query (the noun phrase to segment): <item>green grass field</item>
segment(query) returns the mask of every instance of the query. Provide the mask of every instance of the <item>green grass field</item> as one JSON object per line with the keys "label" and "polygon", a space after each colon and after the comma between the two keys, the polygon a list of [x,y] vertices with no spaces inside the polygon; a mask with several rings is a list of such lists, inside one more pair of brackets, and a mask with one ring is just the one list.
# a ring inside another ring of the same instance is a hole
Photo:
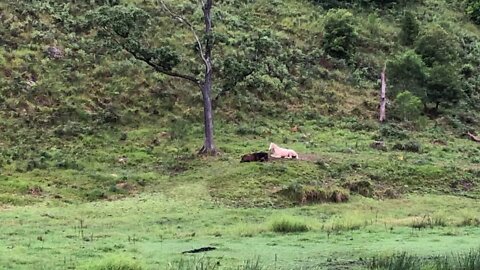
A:
{"label": "green grass field", "polygon": [[[480,232],[480,204],[478,198],[478,167],[473,159],[479,148],[475,143],[445,134],[447,146],[433,142],[439,135],[426,132],[405,135],[423,145],[420,154],[390,149],[401,139],[387,138],[388,152],[373,149],[368,146],[379,133],[377,126],[353,131],[348,121],[336,121],[325,127],[304,124],[300,133],[293,133],[283,126],[266,127],[266,140],[254,134],[238,135],[238,128],[224,124],[218,135],[222,155],[212,158],[198,158],[193,154],[202,130],[193,128],[181,141],[161,137],[170,129],[132,128],[73,138],[57,148],[52,140],[22,152],[33,160],[43,159],[41,168],[28,168],[28,163],[13,162],[4,167],[1,185],[3,202],[0,217],[2,227],[0,265],[6,269],[95,269],[96,263],[126,258],[149,269],[195,269],[194,264],[227,269],[302,269],[363,269],[371,258],[405,251],[423,257],[468,251],[479,246],[477,236]],[[244,152],[265,150],[269,141],[279,141],[299,151],[306,159],[241,164],[238,159]],[[283,196],[280,191],[292,186],[322,190],[333,186],[346,191],[350,201],[342,203],[318,203],[306,201],[304,206],[295,197]],[[213,245],[217,250],[197,255],[181,255],[183,251]],[[367,193],[347,185],[369,182]],[[127,138],[119,139],[124,132]],[[388,188],[393,194],[384,193]]]}
{"label": "green grass field", "polygon": [[[439,255],[465,251],[479,246],[477,236],[480,232],[478,216],[479,201],[449,196],[411,196],[401,199],[382,201],[356,197],[346,204],[326,204],[285,209],[257,208],[230,208],[212,202],[206,190],[199,183],[172,190],[178,196],[170,196],[159,194],[146,194],[116,201],[68,205],[24,207],[10,207],[2,210],[1,219],[2,228],[0,264],[5,269],[73,269],[111,258],[127,258],[144,265],[146,269],[164,269],[175,261],[196,259],[208,262],[219,262],[223,269],[241,265],[247,260],[260,262],[262,266],[271,269],[288,269],[304,267],[318,267],[322,269],[361,269],[371,257],[405,251],[422,256]],[[293,220],[308,227],[308,232],[276,233],[271,226],[280,219]],[[197,255],[182,255],[180,252],[205,246],[215,246],[217,250]],[[421,229],[414,228],[414,224],[422,223],[427,217],[435,221]],[[476,218],[476,223],[468,223]]]}

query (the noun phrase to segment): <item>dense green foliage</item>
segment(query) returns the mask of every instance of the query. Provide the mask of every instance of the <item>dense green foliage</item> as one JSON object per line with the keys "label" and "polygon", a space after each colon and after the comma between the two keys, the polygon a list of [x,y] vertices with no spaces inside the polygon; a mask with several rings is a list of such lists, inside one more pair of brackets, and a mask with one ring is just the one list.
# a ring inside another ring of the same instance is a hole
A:
{"label": "dense green foliage", "polygon": [[456,69],[452,66],[446,65],[437,65],[430,70],[430,75],[428,79],[427,85],[428,91],[428,101],[436,104],[437,108],[440,103],[448,103],[453,104],[457,103],[460,99],[461,95],[461,91],[460,84],[458,76]]}
{"label": "dense green foliage", "polygon": [[406,12],[403,18],[402,17],[401,27],[401,31],[399,37],[403,45],[409,46],[413,45],[419,33],[419,29],[420,27],[418,21],[413,12]]}
{"label": "dense green foliage", "polygon": [[466,12],[470,17],[476,24],[480,24],[480,1],[476,0],[468,0],[466,1],[467,5]]}
{"label": "dense green foliage", "polygon": [[431,67],[437,64],[451,64],[457,61],[458,57],[458,43],[453,35],[449,33],[444,29],[437,25],[432,25],[424,30],[420,35],[416,44],[416,52],[423,57],[422,58],[427,65]]}
{"label": "dense green foliage", "polygon": [[396,116],[402,120],[408,121],[412,121],[417,120],[421,113],[422,103],[419,98],[408,91],[405,91],[398,94],[395,99],[394,114]]}
{"label": "dense green foliage", "polygon": [[393,97],[401,91],[407,90],[422,99],[423,103],[427,102],[427,96],[426,84],[428,77],[428,73],[427,68],[421,57],[412,50],[407,51],[396,55],[387,63],[387,67],[389,74],[389,79],[393,92],[390,92]]}
{"label": "dense green foliage", "polygon": [[346,10],[341,9],[337,10],[331,10],[326,14],[323,42],[323,47],[328,54],[342,59],[349,59],[355,54],[356,42],[357,36],[354,23],[353,14]]}

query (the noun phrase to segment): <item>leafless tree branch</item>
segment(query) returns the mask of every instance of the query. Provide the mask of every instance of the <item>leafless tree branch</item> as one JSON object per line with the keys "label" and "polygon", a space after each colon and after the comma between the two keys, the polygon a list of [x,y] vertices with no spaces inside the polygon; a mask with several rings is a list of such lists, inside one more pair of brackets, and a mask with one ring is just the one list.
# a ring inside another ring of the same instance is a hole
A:
{"label": "leafless tree branch", "polygon": [[[141,61],[147,64],[153,68],[156,71],[160,73],[174,77],[185,79],[190,81],[198,85],[202,84],[201,83],[200,80],[193,76],[176,72],[171,70],[167,70],[158,65],[154,63],[149,59],[140,53],[127,47],[124,42],[122,42],[116,38],[115,39],[115,35],[112,35],[114,41],[122,48],[129,53],[136,59]],[[109,31],[105,28],[104,29],[105,31]],[[118,37],[118,33],[114,33],[117,35]]]}
{"label": "leafless tree branch", "polygon": [[[193,35],[196,41],[197,45],[199,49],[199,53],[204,63],[207,65],[207,61],[204,55],[204,51],[203,46],[201,42],[193,25],[187,19],[180,15],[172,11],[166,4],[163,0],[157,0],[157,2],[163,10],[167,12],[171,17],[177,20],[185,25],[189,28]],[[198,1],[203,3],[203,1],[201,0],[196,0]]]}

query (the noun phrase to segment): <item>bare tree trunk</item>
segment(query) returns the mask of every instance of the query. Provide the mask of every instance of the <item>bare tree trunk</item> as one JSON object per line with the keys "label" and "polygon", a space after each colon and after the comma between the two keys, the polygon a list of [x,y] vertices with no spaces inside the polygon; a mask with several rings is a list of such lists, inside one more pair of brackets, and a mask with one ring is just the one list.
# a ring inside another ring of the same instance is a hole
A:
{"label": "bare tree trunk", "polygon": [[204,145],[199,152],[200,154],[215,155],[217,152],[214,142],[213,137],[214,136],[213,131],[214,130],[213,123],[213,116],[212,107],[211,92],[213,81],[212,55],[213,42],[212,39],[212,26],[211,11],[213,4],[213,0],[206,0],[206,1],[202,9],[204,14],[205,32],[205,37],[206,41],[204,55],[203,57],[205,65],[205,76],[203,84],[201,86],[204,108],[204,124],[205,138]]}
{"label": "bare tree trunk", "polygon": [[385,65],[381,74],[381,84],[380,103],[379,121],[383,123],[386,119],[386,101],[387,103],[386,96],[386,78],[385,74],[386,70],[386,65]]}
{"label": "bare tree trunk", "polygon": [[211,72],[205,76],[205,83],[201,86],[202,90],[203,101],[204,109],[204,128],[205,138],[203,147],[199,151],[200,154],[215,155],[217,151],[216,150],[213,137],[214,137],[213,121],[213,117],[211,97],[212,79]]}

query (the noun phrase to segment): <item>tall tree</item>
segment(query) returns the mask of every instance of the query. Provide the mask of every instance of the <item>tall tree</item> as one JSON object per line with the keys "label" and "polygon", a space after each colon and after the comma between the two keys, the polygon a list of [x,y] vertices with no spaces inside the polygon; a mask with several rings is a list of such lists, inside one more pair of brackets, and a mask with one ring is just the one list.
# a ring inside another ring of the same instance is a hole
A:
{"label": "tall tree", "polygon": [[421,57],[412,50],[408,50],[393,56],[387,63],[387,68],[389,71],[389,82],[391,91],[389,91],[389,96],[392,100],[400,93],[406,90],[410,91],[413,94],[421,99],[425,106],[426,106],[428,102],[427,85],[426,87],[428,76],[428,69]]}
{"label": "tall tree", "polygon": [[432,68],[427,82],[428,94],[428,101],[435,104],[435,110],[438,110],[440,104],[443,103],[449,104],[449,105],[458,103],[462,96],[462,91],[460,82],[458,72],[454,66],[450,65],[437,65]]}
{"label": "tall tree", "polygon": [[213,38],[212,10],[213,6],[213,0],[198,0],[203,16],[203,35],[199,34],[194,24],[168,6],[163,0],[157,0],[156,4],[160,9],[189,30],[193,34],[198,59],[203,67],[203,73],[199,74],[189,73],[187,68],[180,72],[177,67],[182,61],[180,55],[170,46],[165,44],[152,48],[152,42],[146,41],[152,34],[148,33],[151,17],[145,10],[132,6],[117,5],[111,6],[104,6],[90,14],[90,21],[98,30],[97,36],[101,38],[106,44],[118,47],[128,52],[136,59],[145,63],[158,72],[168,76],[188,81],[199,87],[203,96],[204,126],[204,146],[199,150],[199,154],[215,155],[217,151],[214,142],[214,130],[211,91],[213,84],[212,50],[214,45]]}
{"label": "tall tree", "polygon": [[439,64],[441,65],[450,64],[458,60],[459,44],[455,36],[447,31],[439,25],[433,24],[428,27],[421,33],[416,42],[415,52],[421,56],[424,62],[428,67],[432,67]]}
{"label": "tall tree", "polygon": [[419,33],[420,28],[419,23],[417,19],[413,13],[409,11],[407,11],[404,15],[404,16],[401,23],[401,31],[399,37],[402,44],[406,46],[410,46],[413,45]]}

